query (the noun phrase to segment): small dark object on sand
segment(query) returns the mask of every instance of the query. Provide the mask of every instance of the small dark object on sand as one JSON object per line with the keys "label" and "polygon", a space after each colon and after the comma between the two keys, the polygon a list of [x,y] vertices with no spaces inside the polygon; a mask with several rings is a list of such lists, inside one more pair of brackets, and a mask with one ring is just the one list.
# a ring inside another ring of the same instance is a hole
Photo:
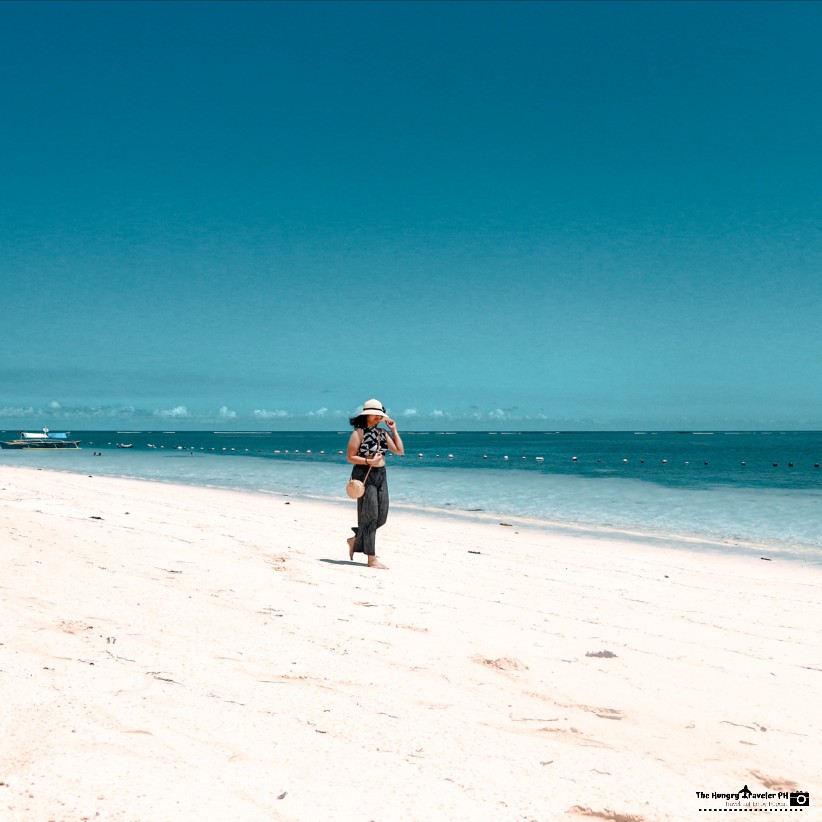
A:
{"label": "small dark object on sand", "polygon": [[513,527],[512,524],[504,522],[501,522],[500,525],[502,526],[509,527]]}
{"label": "small dark object on sand", "polygon": [[606,658],[616,658],[617,655],[612,652],[607,650],[595,652],[587,652],[585,657]]}
{"label": "small dark object on sand", "polygon": [[765,557],[760,557],[761,560],[768,561],[773,561],[769,558]]}
{"label": "small dark object on sand", "polygon": [[481,552],[479,551],[468,550],[468,553],[473,554],[481,554]]}

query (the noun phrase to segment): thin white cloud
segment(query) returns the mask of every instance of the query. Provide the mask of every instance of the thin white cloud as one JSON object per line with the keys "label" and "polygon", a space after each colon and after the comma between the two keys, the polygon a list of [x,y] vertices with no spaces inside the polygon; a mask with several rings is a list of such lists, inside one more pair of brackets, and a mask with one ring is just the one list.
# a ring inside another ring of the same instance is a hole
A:
{"label": "thin white cloud", "polygon": [[0,408],[0,418],[7,417],[26,417],[34,415],[37,413],[34,408],[30,406],[26,408],[20,407],[10,407],[6,407]]}
{"label": "thin white cloud", "polygon": [[288,418],[290,415],[286,410],[275,410],[257,409],[252,412],[252,417],[262,420],[281,419]]}
{"label": "thin white cloud", "polygon": [[236,419],[238,415],[235,411],[229,409],[227,406],[223,405],[219,410],[219,415],[221,419]]}
{"label": "thin white cloud", "polygon": [[416,408],[410,408],[403,411],[401,415],[404,417],[414,417],[418,416],[419,412]]}
{"label": "thin white cloud", "polygon": [[178,419],[189,419],[192,415],[184,405],[181,405],[174,408],[162,410],[155,410],[153,415],[165,418]]}
{"label": "thin white cloud", "polygon": [[64,420],[105,420],[120,421],[124,419],[139,418],[144,418],[152,416],[149,412],[130,406],[117,405],[113,406],[67,406],[57,401],[51,401],[43,407],[37,408],[32,406],[26,407],[10,407],[0,408],[0,418],[7,417],[16,417],[29,419]]}
{"label": "thin white cloud", "polygon": [[328,410],[325,406],[315,411],[310,411],[308,414],[309,417],[318,417],[322,418],[328,416]]}

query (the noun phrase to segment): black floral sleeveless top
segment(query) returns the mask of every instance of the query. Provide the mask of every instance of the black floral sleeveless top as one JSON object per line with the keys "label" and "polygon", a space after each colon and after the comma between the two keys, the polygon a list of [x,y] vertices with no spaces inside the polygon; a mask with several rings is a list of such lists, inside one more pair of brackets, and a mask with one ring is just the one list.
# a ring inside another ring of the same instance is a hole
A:
{"label": "black floral sleeveless top", "polygon": [[387,432],[383,429],[375,427],[366,427],[362,429],[363,431],[363,438],[356,455],[364,457],[370,457],[374,456],[378,453],[384,453],[387,449]]}

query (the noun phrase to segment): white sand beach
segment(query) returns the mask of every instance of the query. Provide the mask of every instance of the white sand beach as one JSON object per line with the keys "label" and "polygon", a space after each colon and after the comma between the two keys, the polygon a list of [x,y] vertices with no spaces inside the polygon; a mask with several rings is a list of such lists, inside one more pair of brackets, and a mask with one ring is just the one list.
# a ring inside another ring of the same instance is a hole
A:
{"label": "white sand beach", "polygon": [[728,818],[696,793],[809,791],[811,805],[794,818],[822,819],[822,569],[793,563],[650,547],[624,540],[558,536],[533,528],[393,509],[376,542],[389,571],[367,570],[361,555],[349,563],[345,540],[356,517],[352,501],[327,502],[3,466],[0,470],[0,819],[9,822],[248,820],[614,820],[618,822]]}

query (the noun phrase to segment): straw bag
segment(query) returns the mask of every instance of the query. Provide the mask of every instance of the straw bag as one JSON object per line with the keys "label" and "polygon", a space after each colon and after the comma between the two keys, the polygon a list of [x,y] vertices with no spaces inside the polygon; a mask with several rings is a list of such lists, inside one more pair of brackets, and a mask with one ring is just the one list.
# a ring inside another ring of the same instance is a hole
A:
{"label": "straw bag", "polygon": [[369,468],[363,481],[352,479],[346,484],[345,489],[347,495],[351,498],[356,500],[363,496],[365,492],[365,483],[367,480],[373,466],[372,464]]}

